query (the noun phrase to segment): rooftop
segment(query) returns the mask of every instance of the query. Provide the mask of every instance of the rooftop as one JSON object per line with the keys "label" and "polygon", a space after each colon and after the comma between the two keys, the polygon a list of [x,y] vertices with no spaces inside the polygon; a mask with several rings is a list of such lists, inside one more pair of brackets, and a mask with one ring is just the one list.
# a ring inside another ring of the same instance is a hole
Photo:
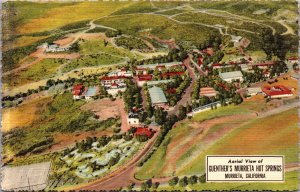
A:
{"label": "rooftop", "polygon": [[136,129],[135,136],[140,135],[145,135],[149,138],[150,138],[152,133],[149,129],[140,127],[139,127]]}
{"label": "rooftop", "polygon": [[151,88],[149,88],[149,92],[152,104],[165,103],[167,103],[167,100],[165,95],[161,88],[155,86]]}
{"label": "rooftop", "polygon": [[85,95],[85,96],[89,97],[94,96],[97,94],[98,88],[97,86],[91,86],[93,87],[89,87]]}
{"label": "rooftop", "polygon": [[243,77],[243,73],[242,75],[241,71],[231,71],[233,72],[229,72],[221,73],[219,74],[220,78],[225,79],[234,78],[238,78]]}
{"label": "rooftop", "polygon": [[283,95],[288,94],[292,94],[292,91],[286,87],[282,85],[279,85],[275,86],[266,86],[262,89],[264,93],[265,92],[268,96]]}
{"label": "rooftop", "polygon": [[174,81],[174,79],[169,79],[171,80],[164,80],[150,81],[147,82],[147,85],[150,86],[156,85],[162,83],[164,84],[167,83]]}
{"label": "rooftop", "polygon": [[247,92],[250,94],[254,93],[258,93],[262,92],[262,91],[261,87],[253,87],[251,88],[247,88]]}
{"label": "rooftop", "polygon": [[138,65],[137,67],[138,69],[143,68],[156,68],[157,66],[159,67],[164,66],[168,67],[176,65],[179,65],[183,63],[179,62],[170,62],[168,63],[162,63],[158,64],[160,63],[154,64],[142,65]]}

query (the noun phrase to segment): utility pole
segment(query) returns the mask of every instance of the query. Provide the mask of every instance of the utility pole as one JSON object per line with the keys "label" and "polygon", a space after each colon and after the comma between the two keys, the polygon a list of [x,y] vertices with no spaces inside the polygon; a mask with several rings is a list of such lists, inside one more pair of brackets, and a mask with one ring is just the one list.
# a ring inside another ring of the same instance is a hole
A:
{"label": "utility pole", "polygon": [[30,190],[31,192],[30,186],[29,177],[27,177],[28,181],[29,192]]}

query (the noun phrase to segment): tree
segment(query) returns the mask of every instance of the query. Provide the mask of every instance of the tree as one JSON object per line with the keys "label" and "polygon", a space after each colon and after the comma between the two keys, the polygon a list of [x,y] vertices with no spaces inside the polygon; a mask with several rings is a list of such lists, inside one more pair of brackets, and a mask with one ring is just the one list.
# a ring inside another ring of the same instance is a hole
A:
{"label": "tree", "polygon": [[188,185],[188,181],[186,176],[182,178],[179,180],[179,186],[184,187]]}
{"label": "tree", "polygon": [[151,188],[152,186],[152,181],[153,180],[149,179],[144,183],[146,183],[148,188]]}
{"label": "tree", "polygon": [[155,190],[159,187],[160,183],[159,182],[155,182],[152,186],[153,189]]}
{"label": "tree", "polygon": [[237,105],[241,103],[242,103],[243,100],[239,93],[236,93],[232,99],[232,102]]}
{"label": "tree", "polygon": [[192,185],[197,183],[198,177],[195,175],[192,176],[188,178],[188,183]]}
{"label": "tree", "polygon": [[147,190],[147,184],[143,182],[141,185],[141,190],[143,191]]}
{"label": "tree", "polygon": [[46,85],[47,87],[51,87],[51,86],[55,85],[55,81],[53,79],[49,79],[48,81],[47,79]]}
{"label": "tree", "polygon": [[128,187],[127,185],[127,190],[130,191],[132,191],[133,187],[134,189],[135,183],[131,183]]}
{"label": "tree", "polygon": [[170,186],[174,186],[178,183],[179,179],[178,177],[173,177],[173,178],[168,181],[170,182],[168,182]]}
{"label": "tree", "polygon": [[156,124],[157,122],[160,126],[161,125],[165,122],[166,116],[167,115],[165,111],[164,112],[163,108],[157,108],[156,110],[155,108],[154,115]]}
{"label": "tree", "polygon": [[266,54],[267,56],[267,60],[270,60],[272,57],[274,42],[274,37],[271,30],[266,28],[264,28],[261,34],[261,38],[263,43],[261,43],[262,48]]}
{"label": "tree", "polygon": [[184,119],[186,117],[187,113],[186,112],[186,108],[184,106],[180,105],[179,107],[178,116],[179,119]]}
{"label": "tree", "polygon": [[206,174],[204,174],[199,177],[199,182],[201,183],[205,183],[206,181]]}

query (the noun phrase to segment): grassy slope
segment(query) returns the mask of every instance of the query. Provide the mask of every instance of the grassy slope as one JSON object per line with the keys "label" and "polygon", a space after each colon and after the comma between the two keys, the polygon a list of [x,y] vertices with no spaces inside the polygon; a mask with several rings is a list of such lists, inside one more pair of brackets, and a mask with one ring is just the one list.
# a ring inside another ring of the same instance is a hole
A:
{"label": "grassy slope", "polygon": [[[150,29],[151,33],[161,38],[166,39],[174,38],[177,41],[191,41],[200,42],[208,38],[209,34],[217,31],[206,27],[195,25],[182,25],[170,20],[163,16],[158,15],[140,14],[133,15],[126,15],[110,17],[101,19],[95,22],[103,25],[112,27],[120,30],[124,33],[132,35],[138,35],[141,30],[146,29]],[[126,25],[123,24],[126,23]]]}
{"label": "grassy slope", "polygon": [[145,2],[144,1],[140,2],[137,2],[127,7],[121,9],[113,13],[112,15],[120,15],[124,14],[141,13],[146,13],[156,11],[159,9],[154,7],[153,7],[149,1]]}
{"label": "grassy slope", "polygon": [[[295,136],[297,131],[296,127],[298,119],[297,116],[297,110],[293,109],[276,115],[261,119],[251,121],[249,124],[239,127],[229,134],[222,138],[205,152],[201,154],[184,167],[179,167],[178,174],[180,176],[198,174],[198,175],[203,173],[205,168],[205,155],[210,154],[278,154],[282,154],[286,156],[286,162],[297,162],[297,139]],[[170,174],[161,169],[167,164],[165,157],[167,150],[169,144],[177,140],[184,140],[185,136],[187,136],[190,128],[187,123],[183,123],[170,131],[161,145],[150,159],[140,168],[138,170],[135,176],[139,179],[147,179],[153,177],[170,176]],[[222,116],[243,113],[247,111],[244,107],[240,107],[228,106],[230,107],[219,108],[218,111],[210,111],[202,113],[193,118],[192,121],[203,121],[207,119],[210,119],[215,116]],[[184,158],[188,157],[193,151],[198,149],[192,146],[179,160],[180,162]],[[212,130],[217,131],[221,126],[222,124],[213,126],[211,131],[206,134],[211,134]],[[287,119],[290,120],[283,126],[276,126]],[[213,186],[208,185],[209,189],[214,189]],[[271,132],[275,134],[270,134]]]}
{"label": "grassy slope", "polygon": [[188,135],[190,127],[187,125],[191,122],[200,122],[217,117],[219,117],[231,115],[244,113],[248,112],[248,110],[240,107],[238,106],[226,106],[228,107],[223,107],[219,108],[216,110],[212,111],[208,111],[201,113],[197,114],[196,116],[191,119],[189,123],[185,122],[173,128],[167,135],[165,139],[157,150],[147,162],[137,171],[136,176],[137,178],[142,179],[147,179],[152,177],[153,176],[161,176],[165,174],[166,173],[161,173],[163,166],[168,163],[164,159],[168,145],[171,141],[177,141],[175,140],[186,138],[184,137]]}
{"label": "grassy slope", "polygon": [[101,52],[110,54],[121,57],[125,57],[134,58],[134,56],[129,50],[121,48],[117,48],[115,47],[110,43],[107,44],[107,46],[104,46],[104,41],[101,39],[95,39],[97,40],[91,40],[85,41],[85,42],[80,44],[80,50],[79,52],[83,54],[93,54]]}
{"label": "grassy slope", "polygon": [[293,162],[297,162],[297,155],[298,151],[297,144],[297,121],[298,123],[297,109],[292,109],[288,111],[264,118],[255,120],[244,126],[238,128],[212,146],[208,150],[201,154],[190,164],[185,167],[180,173],[180,175],[198,174],[204,172],[205,166],[205,155],[214,154],[224,155],[228,154],[233,155],[235,154],[240,155],[255,155],[264,154],[285,155],[285,159],[286,163]]}
{"label": "grassy slope", "polygon": [[57,59],[45,59],[17,73],[3,77],[3,83],[8,85],[11,86],[18,86],[23,85],[27,83],[35,82],[44,79],[49,78],[54,76],[58,68],[64,61],[65,60]]}
{"label": "grassy slope", "polygon": [[[294,11],[297,12],[297,1],[289,0],[290,1],[285,1],[284,3],[280,1],[265,2],[255,1],[250,2],[242,1],[231,1],[207,2],[198,3],[196,2],[191,4],[192,6],[196,8],[200,8],[217,9],[227,11],[235,14],[235,13],[257,19],[270,19],[274,13],[275,15],[277,10],[282,9],[289,9]],[[267,13],[259,15],[254,15],[253,12],[254,12],[262,9],[269,10]]]}

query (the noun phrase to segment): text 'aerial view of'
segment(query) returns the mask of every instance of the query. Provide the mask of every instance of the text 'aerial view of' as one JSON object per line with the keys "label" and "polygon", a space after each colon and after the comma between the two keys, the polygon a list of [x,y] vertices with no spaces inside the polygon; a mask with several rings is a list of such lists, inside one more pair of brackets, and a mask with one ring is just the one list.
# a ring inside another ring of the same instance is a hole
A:
{"label": "text 'aerial view of'", "polygon": [[299,77],[298,54],[299,41],[298,30],[298,4],[297,0],[261,1],[220,0],[216,1],[144,1],[140,0],[58,1],[8,1],[1,1],[1,62],[2,66],[1,91],[1,191],[14,191],[154,191],[299,191],[298,109],[299,105],[298,84]]}

